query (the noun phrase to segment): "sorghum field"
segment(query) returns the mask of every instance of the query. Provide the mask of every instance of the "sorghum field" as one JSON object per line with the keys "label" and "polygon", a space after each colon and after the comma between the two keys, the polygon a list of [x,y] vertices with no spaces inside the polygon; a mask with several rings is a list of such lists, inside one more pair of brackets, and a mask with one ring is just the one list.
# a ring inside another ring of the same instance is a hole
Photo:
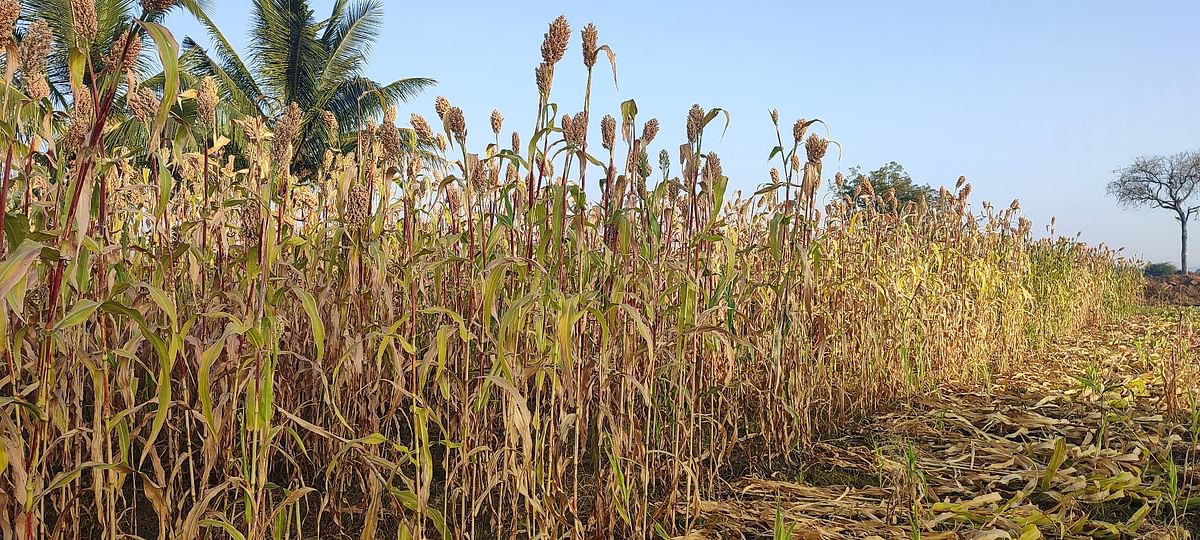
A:
{"label": "sorghum field", "polygon": [[[965,178],[929,200],[905,204],[866,185],[849,197],[831,198],[825,188],[842,182],[824,123],[771,113],[779,146],[768,151],[777,166],[741,183],[759,186],[752,195],[733,191],[714,151],[732,114],[712,104],[655,114],[686,127],[686,141],[656,139],[660,121],[635,103],[592,103],[591,84],[610,84],[617,70],[595,27],[551,21],[528,94],[537,124],[514,132],[495,111],[490,126],[469,126],[451,98],[437,97],[438,119],[409,116],[370,92],[336,103],[354,122],[285,102],[258,116],[234,113],[228,104],[244,100],[220,75],[197,76],[159,14],[174,2],[125,2],[127,12],[66,0],[48,21],[12,0],[0,2],[4,63],[0,287],[0,538],[896,538],[1185,537],[1200,513],[1197,316],[1182,309],[1144,306],[1140,271],[1113,252],[1037,231],[1013,204],[972,204]],[[554,91],[556,64],[581,61],[587,68],[589,93],[563,96]],[[309,167],[295,166],[313,138],[335,142]],[[157,61],[161,74],[141,80],[130,65]]]}

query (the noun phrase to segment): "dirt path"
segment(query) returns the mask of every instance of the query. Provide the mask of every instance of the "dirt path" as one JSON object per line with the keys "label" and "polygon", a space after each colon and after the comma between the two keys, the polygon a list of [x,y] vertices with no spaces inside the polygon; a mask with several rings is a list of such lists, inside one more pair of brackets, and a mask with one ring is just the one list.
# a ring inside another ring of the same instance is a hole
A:
{"label": "dirt path", "polygon": [[742,478],[729,484],[727,498],[701,503],[700,528],[684,538],[789,538],[781,530],[793,526],[790,538],[1023,538],[1200,538],[1200,418],[1196,406],[1200,381],[1200,331],[1181,323],[1178,311],[1142,314],[1090,334],[1055,342],[1040,359],[1018,372],[997,378],[989,388],[960,389],[875,418],[854,428],[846,436],[817,445],[800,474]]}

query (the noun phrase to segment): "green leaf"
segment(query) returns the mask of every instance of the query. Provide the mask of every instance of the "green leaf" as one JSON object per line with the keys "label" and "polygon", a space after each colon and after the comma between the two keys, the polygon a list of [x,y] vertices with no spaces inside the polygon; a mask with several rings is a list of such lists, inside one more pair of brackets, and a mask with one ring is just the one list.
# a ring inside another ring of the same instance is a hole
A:
{"label": "green leaf", "polygon": [[127,469],[119,465],[108,464],[100,462],[88,461],[71,470],[58,473],[44,490],[43,494],[49,493],[63,487],[80,476],[83,471],[91,469],[99,469],[101,470],[114,468]]}
{"label": "green leaf", "polygon": [[169,411],[172,397],[172,382],[171,375],[173,371],[176,359],[183,344],[183,337],[189,333],[194,319],[190,319],[179,331],[173,333],[165,357],[160,352],[159,363],[159,372],[157,380],[157,410],[151,426],[151,431],[145,442],[140,461],[144,461],[146,457],[154,448],[154,443],[164,424]]}
{"label": "green leaf", "polygon": [[355,440],[354,442],[360,443],[366,445],[377,445],[382,443],[386,441],[386,439],[382,434],[378,433],[373,433],[369,435]]}
{"label": "green leaf", "polygon": [[236,540],[246,540],[246,537],[232,525],[226,521],[214,519],[203,519],[198,523],[202,526],[207,527],[217,527],[223,529],[231,537]]}
{"label": "green leaf", "polygon": [[[41,419],[42,415],[37,406],[27,401],[18,398],[8,397],[0,397],[0,410],[9,405],[14,405],[26,409],[31,416],[36,419]],[[4,454],[2,451],[0,454]]]}
{"label": "green leaf", "polygon": [[163,70],[163,93],[161,103],[155,118],[154,124],[151,134],[152,139],[148,149],[157,149],[159,138],[179,91],[179,46],[170,31],[158,24],[140,20],[136,23],[141,25],[151,37],[155,43]]}
{"label": "green leaf", "polygon": [[211,390],[211,376],[212,366],[225,346],[228,337],[239,333],[235,328],[235,324],[231,323],[225,333],[214,343],[202,352],[197,377],[197,392],[202,408],[202,413],[211,433],[215,435],[219,435],[219,427],[214,420],[212,395]]}
{"label": "green leaf", "polygon": [[6,215],[3,225],[3,231],[9,245],[20,245],[30,234],[30,221],[27,216],[19,214],[10,213]]}
{"label": "green leaf", "polygon": [[94,175],[88,174],[80,177],[75,181],[83,183],[79,186],[78,199],[74,202],[76,209],[73,224],[75,228],[72,258],[78,258],[79,252],[83,245],[83,241],[86,236],[91,221],[92,209],[92,196],[95,183]]}
{"label": "green leaf", "polygon": [[166,292],[149,284],[142,284],[146,287],[152,300],[160,307],[168,317],[173,330],[178,328],[178,318],[175,304],[173,300],[168,296]]}
{"label": "green leaf", "polygon": [[0,263],[0,298],[6,297],[11,289],[25,276],[29,268],[37,258],[44,246],[37,242],[25,241],[5,260]]}
{"label": "green leaf", "polygon": [[711,216],[711,221],[715,222],[720,216],[724,203],[724,198],[727,187],[728,179],[726,176],[722,175],[714,179],[712,187],[713,191],[713,210]]}
{"label": "green leaf", "polygon": [[730,113],[724,109],[718,108],[714,108],[708,112],[701,126],[705,126],[715,118],[719,114],[724,114],[725,118],[725,124],[722,133],[722,138],[723,138],[729,127],[731,119]]}
{"label": "green leaf", "polygon": [[1060,437],[1056,442],[1052,456],[1042,479],[1040,487],[1042,491],[1048,490],[1056,472],[1065,460],[1065,451],[1066,453],[1065,439]]}
{"label": "green leaf", "polygon": [[[167,166],[167,162],[164,158],[157,160],[159,172],[157,176],[158,182],[157,203],[154,210],[154,214],[155,218],[162,218],[168,207],[171,195],[172,181],[172,176]],[[160,155],[165,154],[165,152],[158,154]]]}
{"label": "green leaf", "polygon": [[638,112],[636,101],[631,99],[621,103],[621,111],[623,119],[628,122],[632,122]]}
{"label": "green leaf", "polygon": [[52,329],[56,332],[77,325],[85,321],[94,312],[99,308],[101,304],[91,300],[84,299],[77,302],[72,308]]}
{"label": "green leaf", "polygon": [[71,47],[68,51],[68,56],[69,82],[73,92],[86,91],[83,84],[83,76],[87,60],[87,53],[78,47]]}
{"label": "green leaf", "polygon": [[111,314],[118,315],[131,319],[137,324],[144,333],[150,332],[149,326],[143,315],[138,311],[115,301],[107,301],[100,305],[101,310]]}
{"label": "green leaf", "polygon": [[319,312],[317,308],[316,301],[312,294],[299,288],[293,288],[292,290],[301,301],[302,306],[308,316],[316,348],[316,360],[319,364],[324,357],[325,349],[325,328]]}

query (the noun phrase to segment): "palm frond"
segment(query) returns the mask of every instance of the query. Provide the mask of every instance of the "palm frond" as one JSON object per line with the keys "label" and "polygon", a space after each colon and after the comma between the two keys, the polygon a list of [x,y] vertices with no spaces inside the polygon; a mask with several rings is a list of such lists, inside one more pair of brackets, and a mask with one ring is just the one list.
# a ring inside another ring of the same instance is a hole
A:
{"label": "palm frond", "polygon": [[330,15],[327,20],[323,22],[324,30],[320,39],[322,42],[327,43],[335,27],[334,22],[342,19],[349,0],[336,0],[333,5],[330,11]]}
{"label": "palm frond", "polygon": [[[249,63],[245,63],[212,22],[198,0],[182,0],[182,4],[208,31],[213,43],[211,53],[191,39],[184,39],[182,63],[193,76],[212,75],[224,90],[222,97],[229,105],[223,108],[245,115],[254,114],[271,118],[289,102],[296,102],[304,112],[296,149],[296,165],[310,166],[320,161],[325,150],[359,128],[363,118],[379,116],[387,106],[411,99],[436,82],[426,78],[407,78],[382,85],[362,75],[367,57],[383,27],[383,2],[379,0],[335,0],[328,19],[316,20],[307,0],[254,0],[250,32]],[[331,111],[339,121],[339,133],[330,133],[320,120],[321,111]]]}
{"label": "palm frond", "polygon": [[227,63],[218,61],[209,56],[208,51],[203,48],[190,38],[184,38],[182,49],[181,64],[187,72],[197,76],[212,76],[217,80],[222,91],[222,100],[241,116],[264,114],[257,100],[258,94],[253,93],[257,88],[251,85],[246,84],[245,80],[227,70]]}
{"label": "palm frond", "polygon": [[[236,81],[238,87],[249,97],[256,99],[260,96],[264,95],[252,73],[225,36],[208,15],[204,9],[202,4],[196,0],[181,0],[181,4],[205,29],[213,45],[213,49],[222,69],[232,81]],[[185,38],[185,50],[187,41],[195,42],[189,38]]]}
{"label": "palm frond", "polygon": [[407,102],[417,97],[425,90],[435,85],[437,81],[431,78],[414,77],[396,80],[386,85],[380,86],[372,81],[375,87],[363,96],[363,111],[381,112],[389,106],[394,104]]}
{"label": "palm frond", "polygon": [[277,111],[293,100],[306,109],[314,101],[316,94],[316,77],[324,63],[326,52],[316,37],[317,23],[313,21],[313,13],[306,0],[262,0],[255,2],[254,21],[251,27],[251,46],[253,61],[263,83],[270,88],[277,102],[273,104]]}
{"label": "palm frond", "polygon": [[375,0],[360,0],[349,7],[341,18],[335,21],[327,28],[327,38],[323,39],[323,44],[329,52],[327,60],[318,82],[318,90],[324,90],[341,84],[346,78],[360,74],[364,64],[371,51],[372,45],[382,28],[383,14],[381,4]]}

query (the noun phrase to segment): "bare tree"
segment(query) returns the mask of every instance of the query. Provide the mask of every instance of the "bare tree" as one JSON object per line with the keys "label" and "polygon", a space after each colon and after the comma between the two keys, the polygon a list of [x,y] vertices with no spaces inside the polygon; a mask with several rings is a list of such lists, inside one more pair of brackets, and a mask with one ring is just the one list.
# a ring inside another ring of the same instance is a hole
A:
{"label": "bare tree", "polygon": [[1135,208],[1160,208],[1172,211],[1180,224],[1181,242],[1181,272],[1187,273],[1187,222],[1200,211],[1200,205],[1190,205],[1189,201],[1200,189],[1200,152],[1183,152],[1167,156],[1146,156],[1137,158],[1130,166],[1114,171],[1118,178],[1108,184],[1108,193],[1125,206]]}

